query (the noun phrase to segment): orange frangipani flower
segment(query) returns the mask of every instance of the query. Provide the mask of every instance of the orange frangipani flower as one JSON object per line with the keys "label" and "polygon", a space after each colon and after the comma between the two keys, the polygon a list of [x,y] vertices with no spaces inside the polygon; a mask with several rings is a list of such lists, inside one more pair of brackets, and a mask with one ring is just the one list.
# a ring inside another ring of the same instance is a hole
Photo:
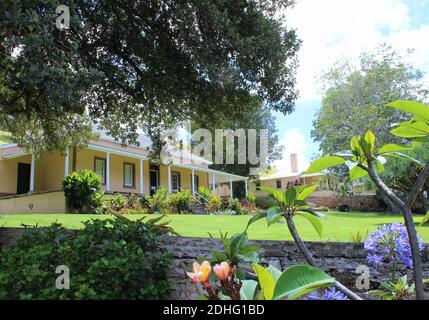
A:
{"label": "orange frangipani flower", "polygon": [[227,262],[223,262],[219,265],[220,264],[216,264],[213,268],[213,270],[216,276],[216,278],[222,281],[228,280],[227,279],[229,274],[230,268],[229,264]]}
{"label": "orange frangipani flower", "polygon": [[208,261],[204,261],[201,265],[197,262],[193,262],[193,271],[195,272],[187,272],[187,275],[192,279],[195,284],[200,283],[204,283],[208,281],[209,276],[211,272],[211,266],[209,262]]}

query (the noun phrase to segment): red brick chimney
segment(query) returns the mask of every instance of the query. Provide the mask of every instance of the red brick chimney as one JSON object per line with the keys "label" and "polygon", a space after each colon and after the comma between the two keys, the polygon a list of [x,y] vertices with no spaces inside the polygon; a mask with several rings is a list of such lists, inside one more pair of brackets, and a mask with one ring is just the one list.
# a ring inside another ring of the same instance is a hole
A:
{"label": "red brick chimney", "polygon": [[296,153],[292,153],[290,156],[291,166],[291,172],[293,173],[297,173],[298,171],[298,162],[297,155]]}

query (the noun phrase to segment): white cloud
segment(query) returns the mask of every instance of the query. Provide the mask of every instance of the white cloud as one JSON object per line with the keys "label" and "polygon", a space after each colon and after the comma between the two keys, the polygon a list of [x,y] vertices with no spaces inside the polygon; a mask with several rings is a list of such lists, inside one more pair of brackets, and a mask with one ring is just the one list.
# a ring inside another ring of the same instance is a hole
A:
{"label": "white cloud", "polygon": [[410,48],[416,48],[413,63],[424,70],[429,71],[429,44],[427,40],[429,36],[429,26],[423,26],[417,29],[411,29],[411,23],[410,8],[401,0],[323,0],[298,0],[296,5],[287,14],[287,24],[291,27],[296,28],[299,37],[303,42],[299,55],[300,65],[298,69],[297,80],[301,95],[301,101],[320,100],[319,86],[315,78],[332,66],[335,61],[342,57],[358,57],[361,52],[372,49],[379,43],[384,42],[391,43],[397,50],[404,50]]}
{"label": "white cloud", "polygon": [[305,158],[305,154],[306,148],[305,138],[301,131],[297,128],[293,128],[285,132],[284,136],[279,142],[284,148],[282,156],[282,160],[274,161],[273,165],[281,172],[291,173],[290,158],[291,153],[297,153],[298,163],[298,170],[303,171],[307,169],[309,165],[309,161]]}

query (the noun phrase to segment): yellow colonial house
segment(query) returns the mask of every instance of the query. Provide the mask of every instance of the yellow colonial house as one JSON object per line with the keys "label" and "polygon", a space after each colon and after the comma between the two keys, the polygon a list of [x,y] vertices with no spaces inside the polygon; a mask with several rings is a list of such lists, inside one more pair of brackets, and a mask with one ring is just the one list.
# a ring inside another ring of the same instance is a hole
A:
{"label": "yellow colonial house", "polygon": [[[297,154],[290,154],[290,170],[277,172],[269,175],[259,177],[259,179],[251,181],[249,187],[249,191],[256,196],[266,196],[267,194],[259,189],[259,187],[267,187],[275,189],[284,190],[289,186],[295,184],[308,185],[312,185],[317,183],[323,177],[327,175],[323,172],[319,173],[309,174],[305,174],[304,171],[298,171],[298,158]],[[320,188],[314,192],[313,191],[312,197],[319,197],[326,198],[335,196],[334,192],[327,190],[321,190]]]}
{"label": "yellow colonial house", "polygon": [[83,149],[72,148],[63,156],[60,152],[44,152],[37,158],[30,152],[10,143],[0,145],[0,214],[39,213],[63,213],[67,212],[64,195],[60,188],[63,177],[74,171],[85,169],[92,170],[101,176],[104,191],[108,194],[118,193],[123,195],[132,193],[139,195],[151,194],[160,187],[168,188],[170,193],[185,189],[190,190],[194,195],[197,191],[199,186],[205,186],[221,196],[232,196],[232,182],[237,181],[244,181],[247,195],[247,177],[240,176],[210,169],[211,162],[186,152],[174,153],[170,165],[155,165],[148,159],[148,150],[151,144],[151,140],[144,136],[139,137],[139,146],[123,146],[102,132],[99,139],[90,143]]}

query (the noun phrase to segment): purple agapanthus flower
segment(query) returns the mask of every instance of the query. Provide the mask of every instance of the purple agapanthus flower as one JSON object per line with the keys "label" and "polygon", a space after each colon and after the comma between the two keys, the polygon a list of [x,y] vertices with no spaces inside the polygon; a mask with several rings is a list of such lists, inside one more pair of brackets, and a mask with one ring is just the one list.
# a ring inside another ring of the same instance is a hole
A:
{"label": "purple agapanthus flower", "polygon": [[349,299],[346,295],[339,291],[338,291],[334,288],[329,288],[331,289],[326,289],[323,291],[314,291],[306,296],[303,300],[349,300]]}
{"label": "purple agapanthus flower", "polygon": [[[387,224],[379,227],[375,232],[371,234],[369,239],[365,242],[364,247],[368,252],[367,259],[369,263],[375,267],[379,267],[383,263],[390,265],[396,264],[397,262],[401,262],[410,267],[412,267],[412,255],[407,231],[405,226],[400,223],[395,223],[391,224]],[[424,250],[424,244],[421,238],[418,236],[418,242],[420,250]]]}

